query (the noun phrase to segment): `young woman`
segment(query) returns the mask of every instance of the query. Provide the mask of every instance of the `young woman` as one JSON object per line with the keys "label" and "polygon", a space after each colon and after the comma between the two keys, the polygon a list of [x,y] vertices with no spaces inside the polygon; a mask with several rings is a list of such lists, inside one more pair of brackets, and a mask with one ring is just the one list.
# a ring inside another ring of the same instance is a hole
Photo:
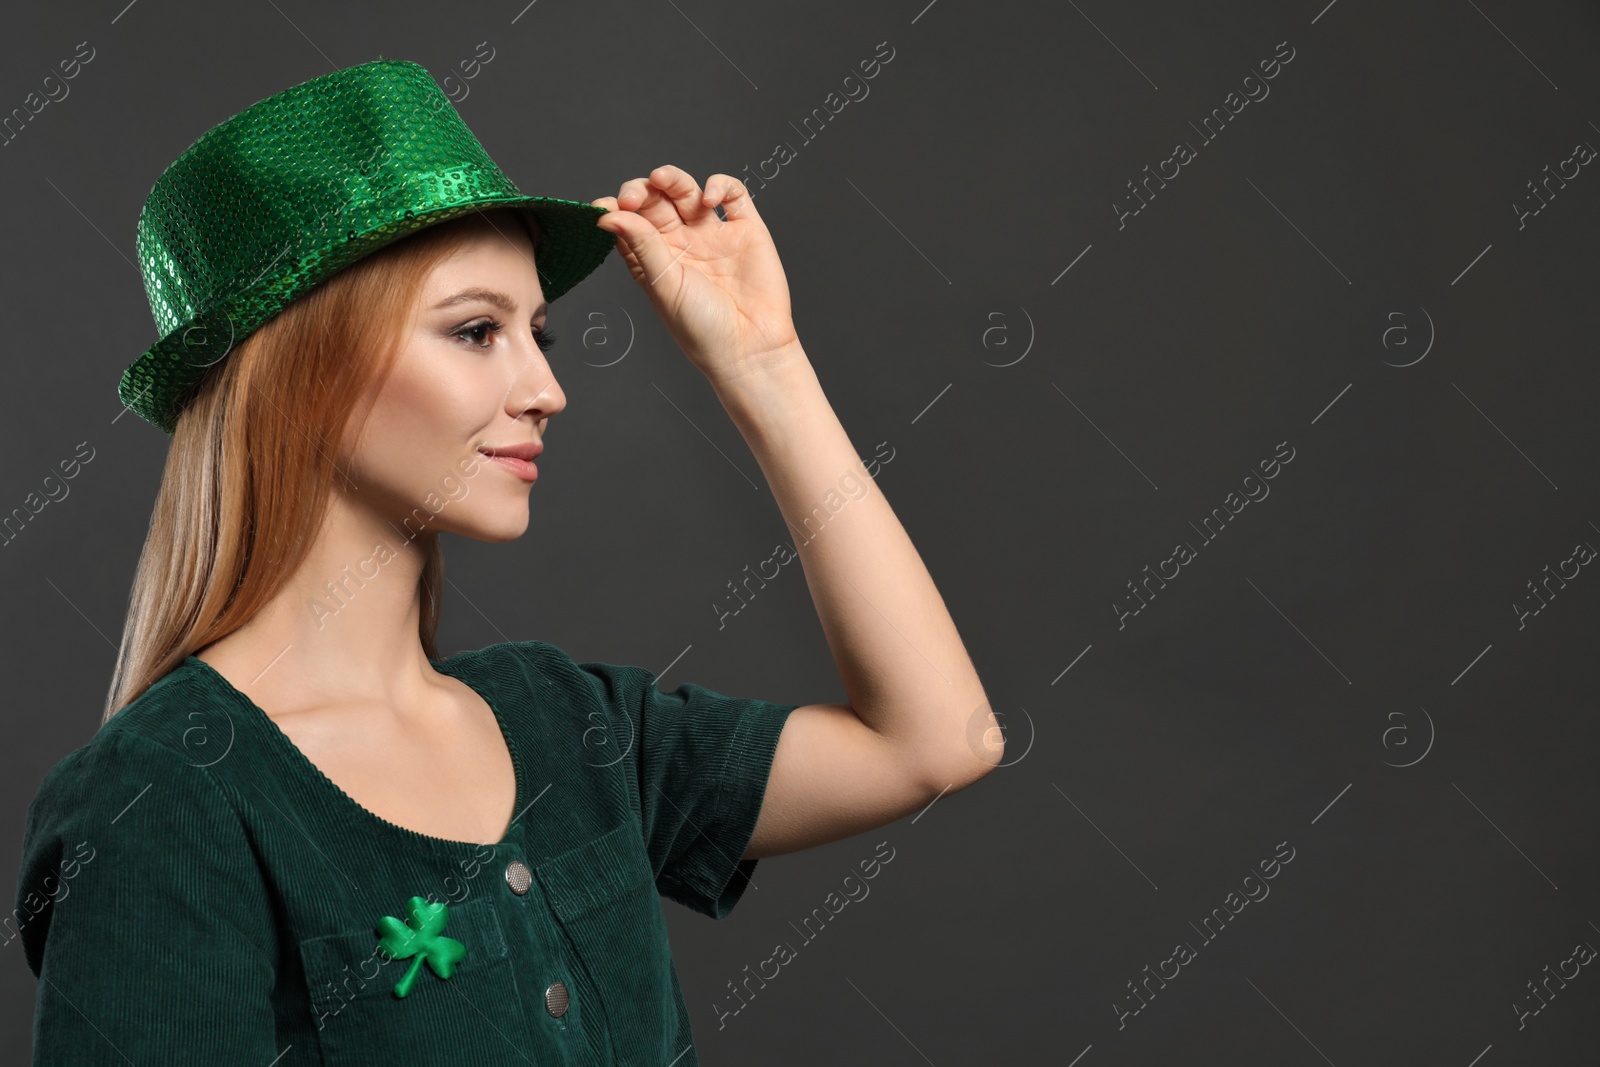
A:
{"label": "young woman", "polygon": [[[729,696],[691,682],[663,692],[646,669],[575,660],[543,640],[507,641],[441,658],[434,644],[442,578],[439,532],[504,543],[527,530],[537,465],[568,402],[549,361],[553,301],[615,249],[679,346],[711,384],[797,531],[847,476],[871,485],[800,344],[775,246],[744,185],[723,173],[698,182],[666,165],[589,204],[521,196],[502,178],[420,66],[383,60],[323,76],[264,100],[197,141],[155,188],[140,221],[141,266],[164,339],[123,375],[123,398],[174,437],[139,568],[107,713],[97,735],[50,770],[30,808],[12,926],[38,979],[35,1063],[420,1064],[696,1064],[692,1034],[657,895],[720,919],[735,905],[760,858],[830,842],[890,822],[978,779],[1000,759],[1001,743],[977,676],[931,579],[882,495],[862,496],[797,549],[849,702],[799,705]],[[538,571],[506,579],[537,596]]]}

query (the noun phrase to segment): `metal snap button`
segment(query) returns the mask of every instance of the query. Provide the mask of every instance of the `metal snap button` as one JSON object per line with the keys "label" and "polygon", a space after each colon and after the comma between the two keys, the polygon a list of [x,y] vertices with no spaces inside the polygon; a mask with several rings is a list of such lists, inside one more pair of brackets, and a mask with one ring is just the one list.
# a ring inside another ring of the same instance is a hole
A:
{"label": "metal snap button", "polygon": [[551,1016],[559,1018],[565,1014],[570,1004],[570,996],[567,987],[561,981],[556,981],[549,986],[545,992],[545,999],[547,1010]]}
{"label": "metal snap button", "polygon": [[512,860],[505,869],[505,878],[512,891],[519,896],[524,895],[528,892],[532,881],[531,870],[521,860]]}

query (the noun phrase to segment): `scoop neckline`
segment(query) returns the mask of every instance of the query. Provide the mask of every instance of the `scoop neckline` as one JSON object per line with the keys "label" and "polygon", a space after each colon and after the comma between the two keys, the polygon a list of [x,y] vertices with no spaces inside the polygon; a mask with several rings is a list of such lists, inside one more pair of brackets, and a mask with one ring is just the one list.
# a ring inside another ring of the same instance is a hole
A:
{"label": "scoop neckline", "polygon": [[197,667],[202,675],[208,677],[237,703],[265,724],[266,729],[299,767],[321,782],[335,798],[359,817],[379,828],[413,843],[447,851],[498,850],[512,845],[521,828],[520,819],[525,810],[525,777],[522,760],[509,723],[493,698],[457,671],[465,664],[463,652],[438,660],[428,660],[437,672],[452,676],[469,687],[487,704],[495,718],[512,760],[515,783],[514,815],[501,839],[493,843],[471,842],[429,835],[383,818],[359,802],[334,781],[296,745],[271,716],[211,665],[191,652],[184,665]]}

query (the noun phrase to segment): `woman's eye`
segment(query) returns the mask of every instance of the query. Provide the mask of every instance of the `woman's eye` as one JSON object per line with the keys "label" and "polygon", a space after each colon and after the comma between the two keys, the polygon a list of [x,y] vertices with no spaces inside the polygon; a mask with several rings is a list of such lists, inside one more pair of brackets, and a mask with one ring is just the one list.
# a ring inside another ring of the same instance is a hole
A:
{"label": "woman's eye", "polygon": [[[487,339],[480,341],[476,340],[477,335],[484,333],[497,334],[504,328],[502,323],[493,320],[465,327],[454,332],[452,336],[462,339],[463,343],[475,348],[486,349],[493,344]],[[534,327],[533,332],[535,342],[541,351],[548,351],[557,341],[556,335],[545,328]]]}
{"label": "woman's eye", "polygon": [[[475,335],[482,331],[497,333],[501,327],[498,322],[491,321],[468,326],[452,335],[458,338],[466,338],[470,335]],[[473,341],[467,341],[473,347],[488,348],[489,344]]]}

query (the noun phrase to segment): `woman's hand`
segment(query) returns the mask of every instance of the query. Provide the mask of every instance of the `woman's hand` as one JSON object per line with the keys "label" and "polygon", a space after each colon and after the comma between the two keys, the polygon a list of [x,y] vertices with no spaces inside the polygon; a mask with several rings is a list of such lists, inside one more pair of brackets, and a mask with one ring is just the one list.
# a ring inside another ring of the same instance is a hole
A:
{"label": "woman's hand", "polygon": [[[712,174],[703,191],[691,176],[676,166],[663,165],[646,177],[624,181],[617,195],[590,202],[609,211],[595,224],[618,236],[618,248],[631,273],[684,353],[715,385],[785,361],[798,346],[786,277],[771,237],[742,181],[727,174]],[[715,213],[722,204],[727,221]]]}

